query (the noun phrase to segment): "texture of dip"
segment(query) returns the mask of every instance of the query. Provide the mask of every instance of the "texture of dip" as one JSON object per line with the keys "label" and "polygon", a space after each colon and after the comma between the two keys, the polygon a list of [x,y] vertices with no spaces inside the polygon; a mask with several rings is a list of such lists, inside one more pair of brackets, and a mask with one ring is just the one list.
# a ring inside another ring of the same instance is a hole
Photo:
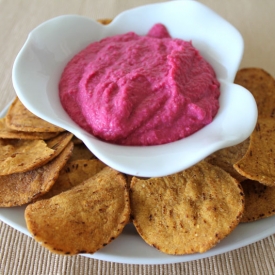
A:
{"label": "texture of dip", "polygon": [[140,36],[132,32],[107,38],[91,44],[72,58],[65,68],[59,83],[59,93],[62,105],[71,118],[84,129],[100,139],[113,143],[127,145],[155,145],[167,143],[181,139],[190,135],[211,122],[219,109],[219,83],[211,66],[189,42],[178,39],[171,38],[166,28],[161,24],[155,24],[146,36]]}

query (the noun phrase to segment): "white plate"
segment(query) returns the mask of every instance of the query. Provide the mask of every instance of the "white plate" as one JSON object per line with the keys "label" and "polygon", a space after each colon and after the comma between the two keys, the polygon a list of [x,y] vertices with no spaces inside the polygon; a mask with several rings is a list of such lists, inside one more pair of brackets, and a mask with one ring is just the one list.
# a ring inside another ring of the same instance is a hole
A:
{"label": "white plate", "polygon": [[[235,230],[226,238],[221,241],[218,245],[205,253],[180,256],[173,256],[164,254],[146,244],[138,234],[132,224],[128,224],[124,229],[121,235],[111,243],[99,251],[93,254],[82,254],[83,256],[96,259],[114,262],[130,264],[166,264],[196,260],[220,254],[245,246],[269,236],[275,233],[275,216],[253,222],[239,224]],[[24,217],[24,213],[25,207],[14,207],[12,208],[0,208],[0,219],[7,224],[21,232],[29,236],[31,236],[27,229]],[[3,117],[6,112],[7,108],[0,113],[0,117]]]}
{"label": "white plate", "polygon": [[[32,32],[16,60],[13,72],[13,80],[16,91],[22,102],[34,113],[42,118],[67,129],[85,141],[86,145],[101,159],[110,166],[129,174],[151,176],[173,173],[186,168],[217,149],[240,142],[248,136],[254,127],[257,114],[255,102],[248,91],[237,85],[232,84],[234,77],[242,56],[243,46],[242,38],[236,29],[208,8],[194,1],[172,1],[166,3],[150,5],[125,12],[120,15],[108,26],[102,26],[89,19],[77,16],[62,16],[46,22]],[[140,34],[145,34],[151,26],[160,21],[165,24],[172,35],[186,39],[192,39],[195,46],[200,49],[205,58],[212,64],[222,84],[221,109],[215,121],[191,137],[197,143],[195,150],[189,150],[190,142],[188,138],[181,141],[165,145],[163,151],[159,151],[153,146],[149,148],[131,147],[124,147],[108,145],[88,135],[71,122],[61,107],[56,91],[56,84],[59,78],[63,67],[72,56],[86,45],[91,42],[89,35],[94,32],[98,33],[97,39],[102,36],[135,30]],[[108,261],[132,264],[164,264],[191,261],[220,254],[249,244],[275,233],[275,216],[260,221],[247,224],[241,224],[225,239],[220,242],[217,246],[205,253],[180,256],[172,256],[164,254],[149,246],[140,238],[132,224],[127,225],[120,236],[111,243],[93,255],[83,253],[83,256]],[[24,220],[24,207],[0,208],[0,219],[14,228],[25,234],[30,236]],[[183,167],[179,160],[186,159],[187,152],[191,158]],[[80,42],[75,37],[79,31],[86,39]],[[61,35],[57,30],[64,31],[68,36],[64,39],[58,40]],[[185,151],[181,151],[178,146],[184,145]],[[138,158],[132,161],[133,152]],[[248,109],[244,110],[243,105],[244,101]],[[144,165],[149,169],[144,172]],[[194,27],[197,32],[194,38]],[[131,167],[125,167],[130,162]],[[50,35],[52,40],[47,40]],[[49,110],[52,116],[48,116]],[[34,71],[29,70],[34,67]],[[171,164],[170,169],[167,164]]]}
{"label": "white plate", "polygon": [[[45,22],[31,32],[25,44],[16,58],[13,69],[13,83],[18,97],[29,110],[41,118],[66,129],[79,137],[96,156],[109,166],[117,170],[128,174],[149,177],[163,176],[181,171],[193,165],[215,151],[224,147],[231,146],[241,142],[249,136],[254,129],[257,117],[257,109],[255,101],[251,94],[246,89],[232,83],[243,54],[243,40],[239,32],[230,24],[209,8],[196,1],[184,0],[149,5],[123,12],[115,18],[111,24],[104,26],[88,18],[75,15],[60,16]],[[212,65],[221,84],[220,109],[213,122],[189,137],[167,144],[155,146],[120,146],[104,142],[87,133],[72,121],[60,104],[58,89],[59,80],[64,67],[71,58],[88,44],[107,36],[133,31],[141,35],[145,35],[153,25],[160,22],[164,24],[172,36],[190,41]]]}

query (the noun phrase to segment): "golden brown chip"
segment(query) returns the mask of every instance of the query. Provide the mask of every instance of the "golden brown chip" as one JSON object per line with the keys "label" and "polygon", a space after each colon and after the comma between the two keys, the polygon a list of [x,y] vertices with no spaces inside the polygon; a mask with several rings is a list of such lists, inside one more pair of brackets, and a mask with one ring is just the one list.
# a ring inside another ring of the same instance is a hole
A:
{"label": "golden brown chip", "polygon": [[130,212],[129,203],[129,195],[126,186],[126,180],[122,174],[108,167],[106,167],[94,176],[76,187],[60,194],[49,199],[41,200],[27,206],[25,213],[25,217],[28,229],[35,239],[51,251],[56,253],[63,254],[93,253],[108,244],[120,234],[128,221]]}
{"label": "golden brown chip", "polygon": [[102,162],[96,159],[90,160],[76,160],[72,162],[66,164],[66,165],[62,170],[56,182],[49,192],[45,194],[42,198],[43,199],[52,197],[70,189],[88,179],[103,169],[106,165]]}
{"label": "golden brown chip", "polygon": [[25,107],[17,97],[11,105],[7,113],[6,118],[6,124],[10,129],[19,131],[30,132],[62,132],[65,130],[48,122],[40,118],[33,114],[28,110]]}
{"label": "golden brown chip", "polygon": [[234,169],[233,165],[238,161],[244,156],[248,149],[249,143],[249,139],[246,139],[246,140],[234,146],[231,146],[220,150],[212,154],[205,159],[208,162],[221,168],[227,172],[233,177],[240,181],[240,182],[246,179],[245,177],[240,174]]}
{"label": "golden brown chip", "polygon": [[275,186],[275,118],[258,118],[258,120],[255,129],[250,137],[250,144],[247,152],[241,160],[234,164],[234,168],[241,174],[247,178],[253,180],[257,181],[268,186]]}
{"label": "golden brown chip", "polygon": [[0,140],[0,175],[7,175],[15,173],[24,172],[28,171],[44,164],[49,161],[54,152],[54,150],[48,147],[46,143],[42,140],[28,140],[8,139]]}
{"label": "golden brown chip", "polygon": [[59,154],[66,146],[71,140],[73,136],[74,135],[69,132],[65,132],[61,133],[57,136],[48,140],[45,141],[48,147],[54,150],[52,157],[53,158]]}
{"label": "golden brown chip", "polygon": [[248,180],[241,183],[244,191],[245,197],[245,208],[243,216],[240,222],[250,222],[254,221],[275,215],[275,187],[271,187],[263,185],[256,181]]}
{"label": "golden brown chip", "polygon": [[58,135],[58,136],[48,140],[46,142],[42,140],[30,140],[8,139],[0,139],[0,175],[7,175],[15,173],[21,173],[26,172],[39,167],[45,164],[51,160],[59,154],[66,146],[69,142],[72,137],[72,133],[65,132]]}
{"label": "golden brown chip", "polygon": [[75,145],[83,144],[83,141],[75,136],[73,136],[72,141],[74,144]]}
{"label": "golden brown chip", "polygon": [[10,207],[23,205],[29,203],[33,201],[44,194],[49,191],[52,186],[57,178],[60,171],[66,163],[71,153],[73,148],[73,144],[69,143],[62,153],[58,155],[55,159],[43,166],[34,170],[29,171],[24,173],[18,173],[10,175],[4,176],[0,176],[0,207]]}
{"label": "golden brown chip", "polygon": [[235,82],[236,83],[244,87],[250,91],[253,95],[257,103],[258,111],[259,116],[275,117],[275,81],[273,77],[268,73],[262,69],[258,68],[245,68],[238,71],[236,75]]}
{"label": "golden brown chip", "polygon": [[46,140],[54,137],[60,133],[57,132],[28,132],[18,131],[12,130],[6,126],[5,119],[6,118],[1,118],[0,121],[0,138],[9,139],[21,139],[42,140]]}
{"label": "golden brown chip", "polygon": [[109,24],[110,22],[111,24],[112,19],[98,19],[97,21],[102,24],[105,25]]}
{"label": "golden brown chip", "polygon": [[135,178],[131,181],[130,196],[131,207],[133,222],[140,236],[150,245],[165,253],[177,255],[194,253],[207,251],[228,235],[238,224],[242,216],[244,205],[244,198],[242,189],[240,185],[236,180],[223,170],[206,162],[201,162],[196,165],[182,172],[165,177],[142,180]]}
{"label": "golden brown chip", "polygon": [[75,144],[73,153],[71,157],[70,161],[74,161],[80,159],[88,160],[89,159],[94,159],[95,157],[93,153],[88,149],[84,143],[80,144]]}

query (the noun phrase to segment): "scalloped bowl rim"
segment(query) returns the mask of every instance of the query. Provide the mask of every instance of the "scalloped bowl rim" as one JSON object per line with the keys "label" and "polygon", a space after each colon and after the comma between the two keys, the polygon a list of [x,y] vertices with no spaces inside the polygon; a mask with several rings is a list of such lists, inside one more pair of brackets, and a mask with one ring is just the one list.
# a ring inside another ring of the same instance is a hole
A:
{"label": "scalloped bowl rim", "polygon": [[[13,84],[18,97],[29,110],[38,116],[69,131],[82,140],[97,157],[112,168],[128,174],[147,177],[163,176],[175,173],[190,167],[216,150],[239,143],[248,137],[254,129],[257,117],[257,108],[253,96],[244,88],[232,83],[243,54],[243,40],[240,34],[235,28],[209,8],[195,1],[189,0],[181,0],[143,6],[123,12],[114,19],[111,24],[104,26],[91,19],[76,15],[64,15],[46,21],[33,30],[15,60],[12,74]],[[96,138],[86,132],[73,122],[65,112],[60,103],[58,95],[58,81],[65,65],[77,52],[93,41],[107,36],[132,30],[144,35],[154,23],[160,22],[166,25],[172,36],[191,40],[201,53],[213,66],[221,83],[220,109],[213,122],[189,137],[168,144],[153,146],[124,146],[107,143]],[[206,21],[204,28],[215,27],[215,31],[207,32],[203,29],[194,35],[193,30],[198,28],[194,23],[201,24]],[[227,35],[220,39],[225,29]],[[173,18],[169,15],[170,11],[174,11]],[[241,102],[245,102],[245,110]],[[203,36],[210,37],[207,41]],[[187,14],[192,11],[192,16]],[[227,45],[229,40],[232,45]],[[201,18],[202,12],[205,18]],[[175,27],[180,25],[180,29]],[[182,31],[184,27],[186,31]]]}

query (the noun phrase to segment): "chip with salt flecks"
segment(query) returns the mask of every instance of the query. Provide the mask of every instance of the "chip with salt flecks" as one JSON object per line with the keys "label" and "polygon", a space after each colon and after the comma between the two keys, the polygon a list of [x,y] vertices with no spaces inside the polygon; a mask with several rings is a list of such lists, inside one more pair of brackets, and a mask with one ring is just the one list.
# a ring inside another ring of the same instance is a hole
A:
{"label": "chip with salt flecks", "polygon": [[275,186],[275,122],[274,118],[268,117],[259,117],[255,128],[253,132],[250,137],[250,142],[249,147],[244,157],[234,164],[234,168],[241,174],[247,178],[253,180],[257,181],[268,186]]}
{"label": "chip with salt flecks", "polygon": [[7,113],[6,118],[6,124],[10,129],[19,131],[30,132],[62,132],[65,130],[48,122],[38,117],[29,111],[21,102],[18,97],[17,97],[11,105]]}
{"label": "chip with salt flecks", "polygon": [[32,204],[28,205],[25,211],[25,218],[28,229],[37,241],[51,251],[60,254],[64,254],[93,253],[105,246],[113,240],[120,234],[127,223],[130,215],[129,198],[125,177],[120,173],[108,167],[106,167],[93,177],[85,181],[81,184],[69,190],[51,198],[38,201]]}
{"label": "chip with salt flecks", "polygon": [[60,173],[60,174],[56,182],[53,186],[50,191],[43,196],[42,199],[52,197],[70,189],[80,184],[84,181],[88,179],[93,176],[107,166],[104,163],[96,159],[90,160],[77,160],[67,163]]}
{"label": "chip with salt flecks", "polygon": [[132,180],[130,190],[131,214],[135,227],[142,238],[150,245],[165,253],[176,255],[187,254],[207,251],[228,235],[239,223],[244,209],[244,197],[242,188],[236,179],[220,168],[212,165],[206,162],[202,162],[182,172],[165,177],[145,180],[134,178]]}
{"label": "chip with salt flecks", "polygon": [[24,173],[18,173],[5,176],[0,176],[0,207],[10,207],[23,205],[32,202],[50,190],[58,176],[60,171],[64,166],[69,158],[73,148],[73,144],[69,143],[65,149],[54,159],[41,167]]}
{"label": "chip with salt flecks", "polygon": [[275,215],[275,187],[266,186],[256,181],[249,180],[245,180],[242,184],[245,196],[245,208],[243,216],[240,222],[250,222],[254,221]]}

